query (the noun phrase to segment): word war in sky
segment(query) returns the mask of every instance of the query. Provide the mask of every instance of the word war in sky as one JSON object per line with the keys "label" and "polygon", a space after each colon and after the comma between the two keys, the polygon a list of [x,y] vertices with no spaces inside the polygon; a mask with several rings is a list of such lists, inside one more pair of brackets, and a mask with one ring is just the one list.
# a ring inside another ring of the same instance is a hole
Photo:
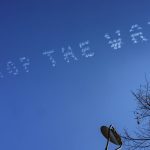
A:
{"label": "word war in sky", "polygon": [[[132,24],[128,32],[130,40],[132,44],[143,43],[148,41],[148,38],[144,35],[143,31],[143,27],[137,24]],[[116,50],[120,49],[125,45],[123,40],[121,36],[122,36],[121,32],[120,30],[116,30],[113,35],[111,35],[108,33],[105,34],[104,37],[106,39],[107,43],[111,49]],[[16,62],[14,62],[10,60],[6,62],[6,73],[4,73],[1,69],[0,72],[0,79],[1,79],[5,78],[6,74],[8,74],[12,76],[17,76],[21,72],[19,68],[16,64],[18,63]],[[79,59],[74,52],[72,46],[68,45],[69,46],[62,47],[61,46],[60,51],[65,62],[68,63],[69,63],[72,61],[78,61]],[[83,42],[79,42],[78,46],[79,50],[80,48],[81,56],[85,58],[90,58],[94,56],[96,54],[90,48],[90,42],[91,41],[87,40]],[[47,57],[52,67],[56,67],[56,64],[55,53],[58,52],[60,52],[53,49],[49,50],[46,50],[42,52],[42,56]],[[30,63],[30,59],[27,57],[20,57],[19,60],[19,66],[20,64],[22,69],[25,73],[29,73]],[[147,23],[148,27],[150,25],[150,21],[148,21]]]}
{"label": "word war in sky", "polygon": [[[130,38],[132,43],[135,44],[139,43],[140,42],[147,42],[148,40],[148,38],[144,36],[143,32],[143,28],[139,25],[138,24],[134,24],[134,26],[133,24],[129,30]],[[115,50],[122,48],[122,47],[124,43],[122,38],[121,37],[121,32],[120,30],[116,30],[115,33],[115,35],[114,36],[110,36],[110,34],[106,33],[104,36],[104,38],[109,42],[106,44],[110,45],[111,48]],[[147,25],[150,25],[150,20],[148,23],[147,21]]]}

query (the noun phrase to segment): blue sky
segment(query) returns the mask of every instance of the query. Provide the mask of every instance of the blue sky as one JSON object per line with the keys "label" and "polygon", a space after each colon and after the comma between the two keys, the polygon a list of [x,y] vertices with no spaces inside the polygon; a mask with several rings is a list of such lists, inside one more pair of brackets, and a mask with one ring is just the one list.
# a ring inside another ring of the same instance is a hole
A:
{"label": "blue sky", "polygon": [[[57,149],[66,150],[95,150],[104,148],[106,141],[99,132],[99,126],[113,124],[122,135],[124,127],[132,131],[137,127],[133,113],[136,107],[136,103],[130,91],[137,89],[141,83],[144,83],[145,73],[149,77],[150,72],[149,49],[150,43],[149,41],[150,25],[148,25],[150,13],[149,8],[150,2],[145,0],[141,1],[131,0],[122,1],[94,0],[89,1],[55,0],[46,1],[36,0],[13,0],[15,1],[6,0],[0,2],[0,17],[1,21],[0,26],[0,70],[2,77],[0,80],[0,117],[1,121],[0,126],[0,149],[6,150],[10,149],[15,150],[59,150]],[[133,34],[129,32],[132,25],[137,25],[142,28],[137,30],[136,33],[140,33],[149,40],[144,42],[140,36],[136,37],[139,43],[133,44],[130,35]],[[89,41],[90,50],[85,53],[94,53],[94,56],[86,58],[83,54],[79,44]],[[62,50],[63,46],[66,51],[68,46],[70,46],[74,55],[78,60],[76,61],[68,55],[69,63],[65,62]],[[117,29],[121,34],[121,48],[115,49],[111,48],[108,42],[118,38]],[[51,55],[57,66],[53,67],[50,58],[41,53],[51,50],[55,51]],[[106,33],[112,38],[109,39],[103,38]],[[29,61],[26,68],[21,66]],[[20,58],[24,58],[24,62],[20,62]],[[17,67],[18,74],[14,75]],[[110,149],[114,148],[112,144]]]}

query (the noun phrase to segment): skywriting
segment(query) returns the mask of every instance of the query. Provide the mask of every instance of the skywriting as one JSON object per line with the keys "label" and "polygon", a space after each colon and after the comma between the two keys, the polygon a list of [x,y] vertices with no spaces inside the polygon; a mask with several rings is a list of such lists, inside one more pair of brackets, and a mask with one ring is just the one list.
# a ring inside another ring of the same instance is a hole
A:
{"label": "skywriting", "polygon": [[[45,56],[45,59],[49,59],[50,67],[56,68],[55,67],[60,64],[57,64],[57,59],[55,59],[55,53],[59,53],[61,54],[63,59],[66,63],[70,63],[71,61],[75,62],[79,61],[79,57],[76,53],[72,46],[68,44],[67,46],[61,47],[59,51],[52,48],[51,50],[46,50],[48,49],[42,50],[41,51],[41,57]],[[16,62],[11,60],[7,60],[5,63],[5,70],[0,69],[0,79],[4,79],[8,74],[11,76],[16,76],[20,74],[20,70],[16,64],[17,64],[21,65],[21,69],[25,72],[23,73],[29,73],[31,69],[30,65],[32,62],[32,58],[29,57],[31,56],[23,56],[18,58],[15,60],[19,60]],[[132,24],[127,32],[126,33],[130,36],[128,36],[131,43],[133,44],[144,43],[149,41],[149,38],[144,35],[144,27],[138,24]],[[105,33],[104,37],[108,46],[112,49],[114,50],[118,50],[122,48],[125,44],[127,44],[122,37],[122,33],[119,29],[114,32],[115,33],[109,34],[111,33]],[[81,58],[82,57],[89,59],[95,56],[95,50],[90,48],[90,44],[93,43],[89,40],[86,40],[78,43],[78,48],[80,51]],[[144,25],[149,26],[150,26],[150,21],[149,21]]]}

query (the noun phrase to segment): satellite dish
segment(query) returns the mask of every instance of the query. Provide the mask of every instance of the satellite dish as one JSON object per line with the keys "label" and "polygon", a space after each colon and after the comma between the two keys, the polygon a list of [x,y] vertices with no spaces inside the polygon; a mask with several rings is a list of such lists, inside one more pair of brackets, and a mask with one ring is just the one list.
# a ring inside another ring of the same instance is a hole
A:
{"label": "satellite dish", "polygon": [[105,138],[114,144],[118,145],[122,145],[121,137],[120,136],[112,126],[109,127],[109,128],[105,126],[101,126],[101,132]]}

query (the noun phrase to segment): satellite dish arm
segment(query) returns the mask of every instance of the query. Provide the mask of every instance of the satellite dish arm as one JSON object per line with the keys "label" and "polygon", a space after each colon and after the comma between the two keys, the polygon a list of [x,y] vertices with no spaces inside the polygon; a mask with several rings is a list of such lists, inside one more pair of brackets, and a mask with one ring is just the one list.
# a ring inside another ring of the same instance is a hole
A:
{"label": "satellite dish arm", "polygon": [[108,131],[108,136],[107,143],[105,149],[106,150],[108,150],[108,148],[110,137],[110,132],[112,125],[110,125]]}
{"label": "satellite dish arm", "polygon": [[119,150],[122,146],[121,144],[116,150]]}

